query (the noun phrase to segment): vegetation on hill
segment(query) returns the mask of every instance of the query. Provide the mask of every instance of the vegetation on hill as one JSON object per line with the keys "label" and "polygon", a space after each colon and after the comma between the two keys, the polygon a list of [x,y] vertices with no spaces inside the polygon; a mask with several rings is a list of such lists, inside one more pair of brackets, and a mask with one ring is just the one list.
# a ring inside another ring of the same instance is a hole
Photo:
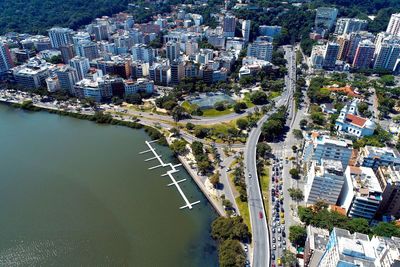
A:
{"label": "vegetation on hill", "polygon": [[0,0],[0,26],[0,33],[3,34],[11,31],[27,33],[45,33],[46,30],[56,25],[70,27],[76,29],[83,25],[90,23],[94,18],[105,15],[111,15],[126,9],[129,2],[128,0],[115,1],[111,0],[94,0],[90,1],[74,0]]}

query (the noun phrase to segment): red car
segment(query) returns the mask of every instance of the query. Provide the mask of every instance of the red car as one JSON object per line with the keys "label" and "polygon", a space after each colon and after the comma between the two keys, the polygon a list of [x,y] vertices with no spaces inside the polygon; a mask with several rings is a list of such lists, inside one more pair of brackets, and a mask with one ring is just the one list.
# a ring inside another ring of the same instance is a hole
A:
{"label": "red car", "polygon": [[263,217],[263,215],[261,211],[259,213],[259,218],[262,219]]}

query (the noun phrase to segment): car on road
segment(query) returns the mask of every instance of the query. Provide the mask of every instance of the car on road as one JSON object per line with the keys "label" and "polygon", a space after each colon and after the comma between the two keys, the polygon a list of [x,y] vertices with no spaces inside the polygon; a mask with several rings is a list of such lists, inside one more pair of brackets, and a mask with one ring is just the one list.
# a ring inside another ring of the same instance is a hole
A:
{"label": "car on road", "polygon": [[283,240],[282,243],[285,247],[286,245],[286,240]]}
{"label": "car on road", "polygon": [[276,250],[276,245],[274,243],[272,246],[273,251],[274,250]]}
{"label": "car on road", "polygon": [[281,228],[278,228],[277,232],[278,230],[278,233],[281,233]]}
{"label": "car on road", "polygon": [[282,264],[282,262],[281,258],[278,258],[277,260],[277,264],[280,265]]}
{"label": "car on road", "polygon": [[285,224],[285,220],[282,218],[280,222],[282,223],[280,224]]}
{"label": "car on road", "polygon": [[250,178],[252,178],[252,174],[250,172],[248,176]]}
{"label": "car on road", "polygon": [[282,239],[281,236],[278,236],[278,240],[280,243]]}
{"label": "car on road", "polygon": [[276,240],[274,236],[272,239],[272,243],[276,243]]}
{"label": "car on road", "polygon": [[246,244],[244,247],[245,252],[248,252],[248,246]]}
{"label": "car on road", "polygon": [[263,215],[261,211],[259,213],[259,218],[262,219],[263,219]]}
{"label": "car on road", "polygon": [[272,228],[272,233],[275,233],[276,232],[275,228]]}
{"label": "car on road", "polygon": [[271,254],[271,259],[274,260],[275,260],[275,254]]}

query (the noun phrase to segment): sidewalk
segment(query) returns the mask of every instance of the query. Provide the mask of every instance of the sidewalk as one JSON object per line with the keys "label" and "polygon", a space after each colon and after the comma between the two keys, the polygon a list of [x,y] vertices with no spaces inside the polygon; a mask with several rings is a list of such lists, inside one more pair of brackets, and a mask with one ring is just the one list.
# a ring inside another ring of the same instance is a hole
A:
{"label": "sidewalk", "polygon": [[191,168],[187,162],[182,156],[178,156],[179,160],[195,182],[208,200],[220,216],[226,216],[224,208],[222,207],[222,203],[216,199],[208,192],[199,175],[197,175],[196,171]]}

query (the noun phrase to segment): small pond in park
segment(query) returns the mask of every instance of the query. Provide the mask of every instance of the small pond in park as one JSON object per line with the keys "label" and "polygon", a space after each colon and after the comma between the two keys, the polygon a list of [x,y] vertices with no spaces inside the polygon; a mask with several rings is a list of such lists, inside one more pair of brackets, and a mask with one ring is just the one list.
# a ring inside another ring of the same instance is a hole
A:
{"label": "small pond in park", "polygon": [[211,108],[213,107],[215,103],[223,101],[231,104],[235,103],[231,96],[228,95],[223,93],[204,93],[189,99],[189,102],[196,105],[202,109],[206,109]]}

